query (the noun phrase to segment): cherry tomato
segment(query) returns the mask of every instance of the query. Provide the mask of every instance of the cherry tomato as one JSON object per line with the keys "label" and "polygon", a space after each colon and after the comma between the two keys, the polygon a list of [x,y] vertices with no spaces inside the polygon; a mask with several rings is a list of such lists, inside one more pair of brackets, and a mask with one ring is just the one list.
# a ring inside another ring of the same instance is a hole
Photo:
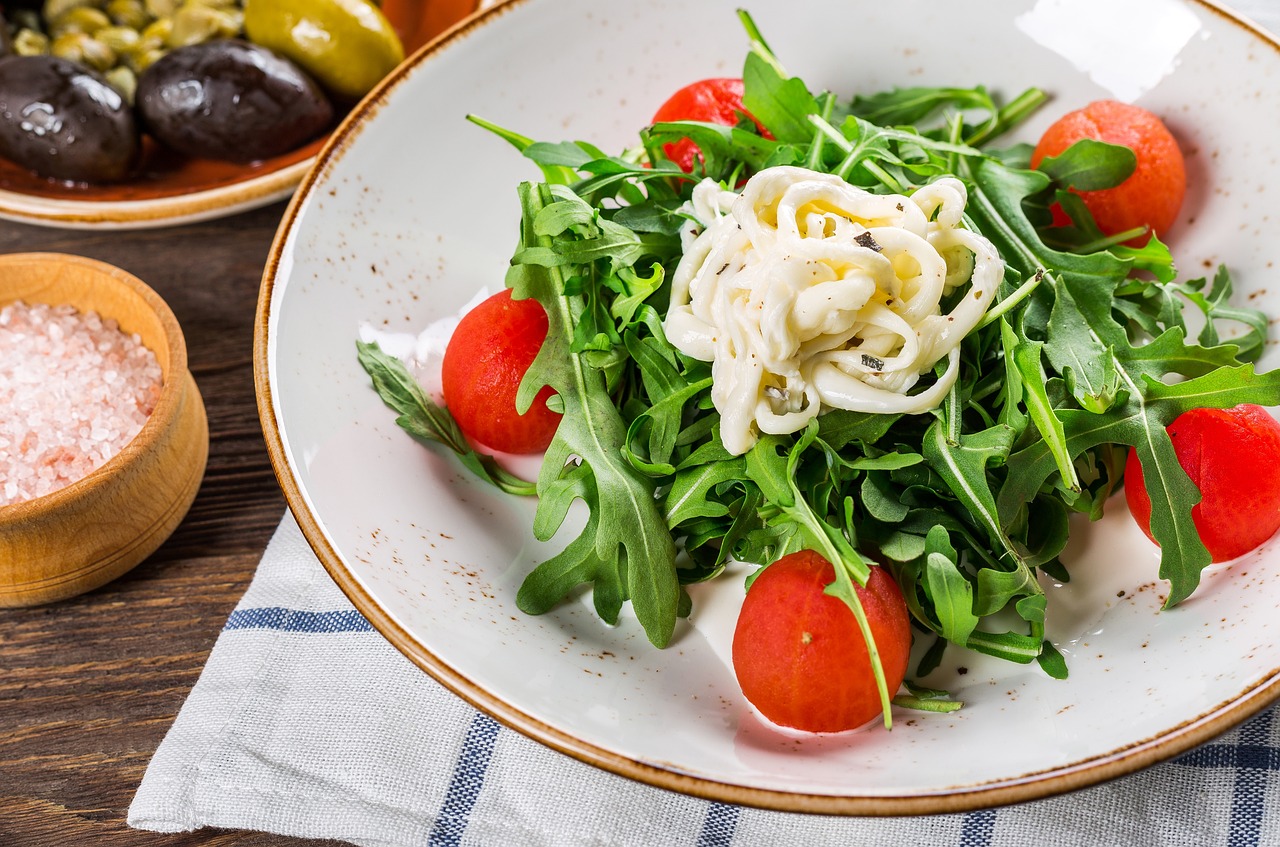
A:
{"label": "cherry tomato", "polygon": [[[711,78],[692,83],[678,90],[658,109],[653,118],[652,123],[687,120],[721,124],[731,126],[736,125],[741,115],[747,114],[743,108],[743,80],[736,78]],[[664,145],[665,154],[685,172],[692,172],[695,159],[700,153],[697,147],[689,138]],[[767,138],[771,136],[761,127]]]}
{"label": "cherry tomato", "polygon": [[[751,585],[739,615],[732,648],[734,668],[744,695],[768,720],[780,725],[813,732],[836,732],[859,727],[883,712],[866,645],[854,614],[842,600],[824,593],[824,588],[835,579],[834,567],[812,550],[790,554],[767,567]],[[896,692],[905,677],[911,643],[909,615],[903,595],[891,575],[879,567],[873,567],[866,587],[857,589],[878,650],[889,692]]]}
{"label": "cherry tomato", "polygon": [[[1130,147],[1136,155],[1137,163],[1134,173],[1119,185],[1106,190],[1078,192],[1102,232],[1112,235],[1146,225],[1161,237],[1176,221],[1186,190],[1186,172],[1183,156],[1172,134],[1157,116],[1141,107],[1103,99],[1064,115],[1046,131],[1034,150],[1031,162],[1034,168],[1044,157],[1059,155],[1078,140],[1087,138]],[[1055,206],[1055,223],[1067,223],[1066,215]],[[1133,241],[1145,244],[1146,236]]]}
{"label": "cherry tomato", "polygon": [[549,324],[543,307],[534,299],[513,300],[507,289],[482,302],[463,317],[447,346],[442,366],[443,392],[446,405],[465,435],[470,439],[492,449],[512,453],[535,453],[547,449],[562,416],[547,409],[546,401],[553,393],[549,387],[542,389],[527,413],[520,416],[516,411],[515,400],[520,383],[546,338]]}
{"label": "cherry tomato", "polygon": [[[1280,425],[1262,407],[1243,404],[1232,409],[1196,409],[1183,413],[1167,428],[1180,464],[1200,489],[1203,500],[1191,510],[1194,523],[1214,563],[1233,559],[1259,546],[1280,529]],[[1125,470],[1125,495],[1131,512],[1141,529],[1154,541],[1150,528],[1151,502],[1143,480],[1142,471],[1136,452],[1130,451]]]}

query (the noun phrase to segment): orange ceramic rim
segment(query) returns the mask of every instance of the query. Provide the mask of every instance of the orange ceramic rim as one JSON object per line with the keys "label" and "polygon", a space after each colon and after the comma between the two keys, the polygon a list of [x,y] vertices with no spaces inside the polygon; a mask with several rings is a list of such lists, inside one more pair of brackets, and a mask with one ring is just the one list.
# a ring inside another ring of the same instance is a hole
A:
{"label": "orange ceramic rim", "polygon": [[[930,792],[898,795],[846,796],[781,791],[725,783],[654,766],[612,752],[565,733],[491,694],[414,639],[366,592],[327,539],[289,465],[277,419],[268,370],[269,330],[272,296],[284,246],[307,197],[330,164],[339,158],[406,75],[439,51],[475,33],[526,0],[506,0],[461,22],[423,47],[383,82],[332,134],[286,211],[265,267],[255,323],[254,357],[256,396],[270,458],[288,504],[310,546],[336,583],[376,630],[412,662],[466,702],[510,728],[582,762],[649,785],[706,799],[779,811],[858,816],[926,815],[963,812],[1056,796],[1124,776],[1187,751],[1223,733],[1280,699],[1280,668],[1234,697],[1165,732],[1086,760],[995,781]],[[1274,38],[1247,20],[1209,0],[1194,0],[1198,5],[1255,35],[1262,42],[1280,50]]]}

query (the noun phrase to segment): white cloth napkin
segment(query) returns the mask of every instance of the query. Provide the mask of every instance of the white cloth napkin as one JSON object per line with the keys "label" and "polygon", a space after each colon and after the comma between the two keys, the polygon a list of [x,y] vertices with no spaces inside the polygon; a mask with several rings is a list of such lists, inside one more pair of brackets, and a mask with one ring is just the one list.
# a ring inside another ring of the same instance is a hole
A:
{"label": "white cloth napkin", "polygon": [[1280,844],[1280,724],[1269,711],[1213,743],[1141,773],[1065,797],[990,811],[913,818],[853,819],[769,812],[706,801],[631,782],[554,752],[475,711],[420,671],[386,642],[345,599],[316,559],[290,515],[278,529],[244,598],[228,620],[203,673],[152,761],[128,813],[130,826],[164,833],[205,827],[239,828],[389,847],[428,845],[518,846],[741,847],[748,845],[955,845],[961,847],[1052,845],[1230,845]]}

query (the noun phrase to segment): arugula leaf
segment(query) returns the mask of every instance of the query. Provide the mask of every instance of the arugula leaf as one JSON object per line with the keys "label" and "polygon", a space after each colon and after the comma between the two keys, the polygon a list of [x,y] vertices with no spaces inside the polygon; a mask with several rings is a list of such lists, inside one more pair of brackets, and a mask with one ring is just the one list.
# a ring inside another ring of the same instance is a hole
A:
{"label": "arugula leaf", "polygon": [[1267,336],[1267,317],[1256,309],[1232,307],[1229,301],[1232,294],[1232,283],[1230,275],[1225,266],[1220,266],[1206,292],[1204,278],[1193,280],[1174,288],[1200,309],[1206,320],[1198,337],[1199,345],[1214,346],[1224,343],[1219,334],[1218,321],[1233,322],[1244,327],[1244,333],[1227,341],[1236,347],[1235,357],[1241,361],[1254,362],[1261,356]]}
{"label": "arugula leaf", "polygon": [[978,625],[978,619],[973,610],[973,586],[961,572],[958,563],[958,554],[952,546],[947,531],[939,526],[932,529],[926,539],[926,577],[930,594],[935,600],[934,609],[939,622],[939,632],[946,640],[964,645]]}
{"label": "arugula leaf", "polygon": [[[1071,457],[1104,444],[1126,444],[1137,448],[1153,499],[1152,531],[1161,545],[1161,576],[1170,581],[1169,606],[1189,597],[1209,560],[1189,515],[1200,496],[1178,462],[1164,428],[1173,420],[1171,404],[1156,401],[1166,393],[1163,378],[1213,374],[1215,380],[1231,379],[1237,390],[1229,396],[1251,396],[1264,405],[1280,405],[1280,397],[1265,380],[1237,370],[1236,345],[1199,346],[1186,344],[1183,326],[1171,325],[1148,343],[1134,344],[1127,329],[1117,321],[1112,305],[1129,272],[1131,263],[1106,251],[1085,255],[1063,253],[1044,246],[1026,215],[1022,202],[1045,187],[1043,179],[1032,173],[1011,171],[988,159],[973,169],[977,190],[970,211],[1007,260],[1025,274],[1048,268],[1053,300],[1044,343],[1046,358],[1063,374],[1081,410],[1064,409],[1057,412]],[[998,498],[998,510],[1005,525],[1015,520],[1060,463],[1043,440],[1010,457],[1009,470]],[[1196,399],[1202,405],[1220,405],[1204,393]]]}
{"label": "arugula leaf", "polygon": [[[498,125],[472,114],[467,114],[467,120],[495,134],[507,141],[519,151],[526,154],[532,148],[536,150],[535,143],[532,139]],[[565,166],[561,163],[554,163],[542,162],[535,159],[548,183],[557,184],[568,184],[576,180],[577,176],[573,169]]]}
{"label": "arugula leaf", "polygon": [[1083,191],[1092,191],[1110,188],[1118,185],[1132,175],[1137,166],[1137,156],[1131,148],[1092,139],[1080,139],[1057,156],[1046,156],[1037,167],[1062,186]]}
{"label": "arugula leaf", "polygon": [[466,440],[448,410],[435,404],[400,360],[383,352],[377,343],[357,342],[358,361],[372,379],[375,390],[387,405],[398,413],[396,424],[419,439],[440,444],[454,452],[466,467],[479,477],[508,493],[527,496],[535,493],[535,486],[503,469],[493,458],[475,451]]}
{"label": "arugula leaf", "polygon": [[[562,203],[575,204],[564,192],[526,183],[520,186],[523,250],[517,252],[507,280],[515,298],[535,297],[548,312],[548,337],[521,384],[516,405],[526,408],[543,386],[551,386],[562,398],[565,413],[536,484],[540,499],[534,526],[539,538],[546,540],[560,527],[571,499],[584,499],[593,514],[580,538],[589,538],[536,567],[526,581],[523,608],[545,610],[561,598],[570,579],[594,582],[597,592],[605,591],[613,602],[628,598],[650,641],[661,648],[672,638],[680,592],[675,571],[675,546],[660,509],[652,480],[634,471],[622,456],[627,429],[605,387],[604,375],[571,349],[575,326],[585,306],[581,296],[566,295],[562,260],[544,261],[547,255],[603,256],[600,250],[583,251],[563,222],[574,218],[572,209],[563,217],[547,211]],[[542,263],[521,261],[533,249]],[[619,249],[628,250],[625,238]]]}
{"label": "arugula leaf", "polygon": [[798,144],[806,143],[812,138],[813,130],[808,118],[821,112],[818,101],[800,79],[788,76],[748,19],[744,18],[751,41],[751,49],[746,58],[743,73],[744,94],[743,107],[780,142]]}

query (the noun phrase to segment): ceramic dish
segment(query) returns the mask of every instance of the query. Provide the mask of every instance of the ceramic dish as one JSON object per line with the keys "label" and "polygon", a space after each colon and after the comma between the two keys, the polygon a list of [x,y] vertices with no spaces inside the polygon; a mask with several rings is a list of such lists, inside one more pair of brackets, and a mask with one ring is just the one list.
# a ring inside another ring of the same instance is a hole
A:
{"label": "ceramic dish", "polygon": [[[6,160],[0,159],[0,218],[63,228],[136,229],[177,225],[226,216],[288,198],[312,164],[324,138],[279,156],[248,164],[187,159],[161,150],[148,142],[146,161],[141,174],[126,183],[97,185],[69,184],[42,178]],[[476,8],[476,0],[387,0],[383,9],[399,34],[408,53],[416,49]]]}
{"label": "ceramic dish", "polygon": [[[1050,586],[1050,637],[1070,662],[1071,679],[1056,683],[1037,670],[964,655],[929,681],[951,689],[967,706],[950,716],[901,712],[893,729],[807,737],[781,734],[762,725],[737,690],[727,653],[742,582],[731,576],[694,588],[694,613],[665,652],[651,649],[633,620],[611,629],[596,621],[586,600],[533,619],[515,610],[515,591],[532,565],[553,553],[530,535],[533,504],[506,497],[398,430],[356,362],[354,340],[363,321],[385,330],[415,331],[462,306],[481,286],[499,287],[517,229],[516,183],[538,173],[503,142],[462,120],[471,111],[540,140],[589,139],[605,149],[622,149],[670,92],[694,79],[739,74],[747,44],[728,1],[598,3],[582,0],[520,0],[499,6],[421,53],[340,129],[290,207],[270,257],[260,302],[256,357],[261,414],[280,480],[307,536],[331,574],[374,625],[419,666],[484,711],[556,749],[626,776],[696,795],[786,810],[862,814],[936,813],[1038,798],[1116,777],[1188,749],[1244,719],[1280,695],[1280,583],[1268,576],[1280,563],[1275,541],[1232,565],[1211,569],[1193,600],[1162,613],[1156,553],[1115,500],[1105,521],[1077,529],[1065,557],[1075,578],[1069,587]],[[1280,297],[1267,290],[1280,254],[1262,187],[1280,183],[1280,162],[1266,141],[1269,117],[1280,113],[1280,50],[1266,36],[1208,3],[1156,0],[1086,9],[1053,0],[974,6],[911,0],[890,4],[806,0],[751,9],[781,61],[812,86],[849,94],[906,85],[986,85],[1007,96],[1036,83],[1055,98],[1023,132],[1030,139],[1061,113],[1103,96],[1136,101],[1165,116],[1190,156],[1191,192],[1172,238],[1181,266],[1193,275],[1227,261],[1249,302],[1280,315]],[[1262,367],[1280,363],[1273,347]]]}

